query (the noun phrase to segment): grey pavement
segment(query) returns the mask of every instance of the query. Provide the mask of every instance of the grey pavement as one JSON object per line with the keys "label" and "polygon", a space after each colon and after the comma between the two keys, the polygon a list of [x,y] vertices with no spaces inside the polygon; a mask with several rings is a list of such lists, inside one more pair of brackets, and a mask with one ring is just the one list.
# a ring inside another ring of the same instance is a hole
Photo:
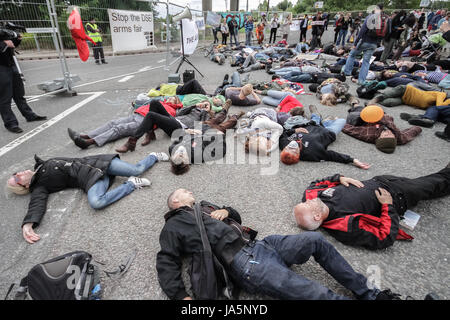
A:
{"label": "grey pavement", "polygon": [[[4,296],[10,283],[23,277],[30,268],[38,263],[73,250],[84,250],[92,253],[95,259],[106,264],[106,269],[113,269],[136,248],[137,257],[126,275],[119,280],[103,279],[104,299],[168,299],[159,286],[155,265],[156,254],[159,250],[159,235],[164,223],[163,214],[167,212],[166,199],[173,190],[182,187],[193,191],[196,198],[236,208],[241,214],[243,223],[259,231],[258,240],[272,234],[296,234],[303,231],[297,228],[291,214],[293,208],[301,199],[303,191],[313,180],[339,173],[362,180],[381,174],[393,174],[412,178],[433,173],[445,167],[450,159],[449,143],[434,137],[434,132],[443,130],[444,124],[439,123],[430,129],[426,129],[411,143],[397,148],[393,154],[383,154],[373,146],[341,133],[330,149],[351,155],[373,166],[367,171],[348,165],[329,162],[312,163],[304,161],[290,167],[280,163],[278,172],[273,175],[262,175],[260,170],[268,165],[227,163],[195,165],[186,175],[176,176],[169,172],[169,163],[158,163],[142,176],[152,181],[151,187],[136,191],[104,210],[96,211],[89,207],[86,195],[80,190],[66,190],[50,196],[46,215],[36,232],[41,235],[41,240],[31,246],[22,239],[21,223],[28,206],[29,196],[16,196],[5,191],[0,194],[1,207],[0,232],[0,296]],[[129,81],[119,82],[127,74],[149,67],[164,65],[165,53],[108,57],[108,65],[96,66],[91,58],[84,63],[77,59],[69,59],[69,69],[82,78],[75,97],[43,96],[29,103],[35,111],[52,119],[88,98],[90,92],[104,92],[98,97],[21,143],[0,157],[0,181],[4,182],[12,172],[32,168],[34,153],[46,159],[55,156],[69,156],[78,157],[103,153],[115,153],[114,149],[124,143],[125,139],[110,143],[101,148],[78,149],[67,136],[68,126],[83,133],[109,120],[131,114],[130,103],[138,94],[167,81],[168,72],[162,68],[136,73]],[[418,225],[411,233],[415,239],[411,242],[398,241],[386,250],[374,251],[343,245],[321,230],[324,235],[350,263],[356,271],[378,280],[381,289],[389,288],[395,292],[422,300],[428,292],[435,292],[443,299],[449,299],[450,219],[449,213],[450,197],[420,203],[413,210],[421,215]],[[26,80],[26,91],[29,96],[39,95],[37,83],[61,76],[58,60],[20,61]],[[234,69],[227,63],[221,67],[198,54],[188,58],[206,77],[195,76],[210,94],[221,83],[225,73],[231,74]],[[311,258],[305,265],[292,267],[295,271],[328,287],[338,293],[352,298],[352,293],[343,288]],[[151,152],[167,151],[171,140],[159,130],[155,133],[158,139],[145,147],[138,145],[136,151],[121,155],[122,159],[134,164]],[[322,115],[346,117],[348,107],[342,104],[332,107],[322,106],[314,95],[306,94],[299,98],[305,107],[314,103]],[[21,135],[15,135],[1,128],[0,149],[39,126],[43,123],[26,123],[15,108],[21,126],[26,131]],[[405,105],[384,110],[394,117],[399,128],[403,129],[410,126],[398,117],[401,112],[420,114],[424,112]],[[264,71],[251,72],[250,79],[270,79]],[[242,293],[240,299],[261,299],[266,297]],[[230,112],[254,110],[257,106],[245,108],[232,106]],[[298,35],[290,34],[290,42],[298,40]],[[115,187],[126,179],[118,177],[115,182]],[[191,69],[189,65],[183,64],[180,73],[185,69]],[[350,82],[352,94],[357,87]]]}

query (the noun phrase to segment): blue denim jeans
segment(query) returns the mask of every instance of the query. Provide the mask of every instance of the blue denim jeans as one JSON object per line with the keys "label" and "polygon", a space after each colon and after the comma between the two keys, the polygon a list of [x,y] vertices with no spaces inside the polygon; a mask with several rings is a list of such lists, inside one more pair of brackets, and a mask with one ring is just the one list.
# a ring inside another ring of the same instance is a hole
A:
{"label": "blue denim jeans", "polygon": [[318,232],[303,232],[296,235],[283,236],[279,235],[268,236],[262,240],[246,246],[236,254],[231,265],[230,275],[239,286],[250,293],[261,293],[278,299],[315,300],[344,300],[349,298],[338,295],[316,281],[311,280],[289,269],[292,265],[306,263],[312,255],[316,262],[338,282],[346,288],[352,291],[358,299],[374,300],[380,291],[376,288],[370,289],[367,284],[367,278],[361,274],[357,273],[330,243]]}
{"label": "blue denim jeans", "polygon": [[370,60],[373,54],[377,47],[376,44],[365,42],[360,44],[354,49],[350,53],[345,65],[344,72],[347,76],[351,75],[354,65],[355,59],[359,54],[363,53],[363,59],[358,79],[358,84],[362,85],[365,81],[369,70],[370,64]]}
{"label": "blue denim jeans", "polygon": [[239,72],[235,71],[236,72],[233,72],[231,79],[232,83],[227,85],[223,86],[222,90],[224,90],[228,88],[229,87],[241,87],[242,85],[241,78]]}
{"label": "blue denim jeans", "polygon": [[440,121],[446,123],[450,123],[450,106],[432,106],[427,108],[425,113],[422,117],[436,121]]}
{"label": "blue denim jeans", "polygon": [[145,158],[135,165],[123,161],[118,158],[114,158],[107,170],[107,174],[103,178],[98,180],[88,191],[87,195],[89,204],[95,209],[102,209],[126,196],[135,190],[134,184],[127,181],[116,188],[108,191],[110,182],[110,176],[122,176],[127,177],[134,176],[138,176],[153,166],[157,159],[154,155],[150,155]]}
{"label": "blue denim jeans", "polygon": [[[346,123],[346,119],[342,119],[340,117],[339,119],[323,121],[322,125],[328,130],[334,132],[336,136],[341,132]],[[311,120],[315,122],[318,125],[320,125],[321,119],[319,115],[315,114],[311,114]]]}
{"label": "blue denim jeans", "polygon": [[283,100],[285,98],[290,95],[294,97],[294,94],[290,92],[286,92],[274,90],[268,90],[267,95],[267,96],[262,99],[262,102],[267,105],[277,107]]}
{"label": "blue denim jeans", "polygon": [[336,44],[336,46],[339,46],[340,41],[341,43],[341,45],[344,46],[345,44],[345,38],[348,31],[349,30],[341,29],[339,32]]}

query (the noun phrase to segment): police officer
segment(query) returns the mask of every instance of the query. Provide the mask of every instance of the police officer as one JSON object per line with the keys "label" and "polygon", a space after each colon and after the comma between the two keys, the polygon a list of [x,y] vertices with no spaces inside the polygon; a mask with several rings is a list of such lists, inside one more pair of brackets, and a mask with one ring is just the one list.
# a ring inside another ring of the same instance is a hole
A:
{"label": "police officer", "polygon": [[86,30],[88,34],[96,44],[92,44],[93,51],[95,59],[95,63],[99,65],[101,64],[99,59],[100,57],[102,64],[107,64],[104,57],[103,47],[102,42],[102,38],[100,33],[100,29],[98,27],[94,18],[92,18],[89,23],[86,24]]}
{"label": "police officer", "polygon": [[0,41],[0,113],[6,129],[14,133],[20,133],[24,131],[18,126],[18,121],[11,108],[11,100],[13,99],[19,110],[28,122],[46,120],[47,116],[40,116],[35,113],[34,112],[27,103],[24,97],[25,91],[22,79],[16,66],[13,59],[15,46],[16,48],[21,42],[21,35],[12,40],[6,40]]}

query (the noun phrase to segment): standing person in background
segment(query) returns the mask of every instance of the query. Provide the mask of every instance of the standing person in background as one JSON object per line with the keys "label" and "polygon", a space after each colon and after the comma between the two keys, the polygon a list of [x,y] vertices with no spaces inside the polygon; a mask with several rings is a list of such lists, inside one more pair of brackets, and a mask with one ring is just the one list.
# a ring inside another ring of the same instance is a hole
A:
{"label": "standing person in background", "polygon": [[[270,23],[270,29],[271,27],[269,43],[275,43],[276,41],[276,35],[279,24],[278,19],[278,15],[279,14],[275,13]],[[273,42],[272,39],[272,35],[273,37]]]}
{"label": "standing person in background", "polygon": [[358,17],[354,19],[353,18],[350,29],[350,34],[347,40],[347,43],[353,43],[359,33],[361,26],[361,21],[359,17]]}
{"label": "standing person in background", "polygon": [[214,37],[214,41],[213,43],[215,44],[219,42],[219,40],[217,36],[217,34],[220,30],[220,24],[216,26],[212,26],[212,30],[211,28]]}
{"label": "standing person in background", "polygon": [[405,28],[403,26],[403,20],[406,14],[404,10],[399,11],[401,12],[396,13],[392,16],[391,31],[383,40],[384,46],[384,50],[380,58],[380,62],[385,62],[392,52],[394,47],[397,43],[399,39],[401,34]]}
{"label": "standing person in background", "polygon": [[311,50],[315,49],[317,47],[321,47],[321,37],[323,33],[324,28],[323,21],[320,10],[313,19],[312,34],[313,37],[311,41]]}
{"label": "standing person in background", "polygon": [[257,26],[256,31],[256,35],[259,46],[260,45],[263,43],[264,39],[264,30],[265,26],[263,22],[260,22]]}
{"label": "standing person in background", "polygon": [[308,16],[309,15],[305,14],[304,18],[300,20],[300,37],[299,42],[303,42],[306,41],[307,30],[308,26]]}
{"label": "standing person in background", "polygon": [[250,14],[247,18],[247,20],[245,23],[246,41],[246,46],[251,46],[253,34],[254,27],[253,18]]}
{"label": "standing person in background", "polygon": [[222,35],[222,44],[227,45],[227,38],[229,34],[229,30],[228,26],[226,22],[226,18],[223,18],[220,28]]}
{"label": "standing person in background", "polygon": [[350,13],[345,14],[347,15],[341,17],[338,22],[338,26],[339,24],[340,26],[339,34],[337,39],[336,46],[339,46],[340,42],[343,47],[345,44],[345,39],[351,22]]}
{"label": "standing person in background", "polygon": [[[370,60],[377,47],[378,44],[389,31],[390,25],[390,19],[383,11],[384,5],[382,3],[378,4],[379,12],[370,15],[364,22],[360,32],[355,42],[355,45],[352,49],[347,60],[344,68],[344,72],[347,77],[351,75],[356,57],[363,53],[363,59],[358,78],[358,84],[361,85],[365,82],[370,66]],[[380,24],[374,23],[378,18],[380,19]],[[371,29],[368,27],[368,21],[370,21]],[[379,29],[375,28],[375,25],[379,25]]]}
{"label": "standing person in background", "polygon": [[336,18],[335,27],[334,32],[335,30],[334,39],[334,43],[338,42],[337,41],[338,36],[340,32],[341,26],[341,19],[343,18],[343,14],[342,13],[338,13]]}
{"label": "standing person in background", "polygon": [[419,31],[423,29],[424,27],[425,18],[425,14],[426,13],[422,12],[418,20],[418,29]]}
{"label": "standing person in background", "polygon": [[291,13],[286,16],[285,17],[282,28],[283,34],[283,39],[285,39],[287,41],[290,29],[290,26],[292,22],[292,13]]}
{"label": "standing person in background", "polygon": [[265,24],[264,25],[264,28],[263,35],[265,39],[267,36],[267,32],[269,24],[269,22],[267,20],[267,16],[265,12],[262,12],[261,15],[261,23]]}
{"label": "standing person in background", "polygon": [[19,110],[28,122],[46,120],[47,116],[40,116],[34,113],[34,112],[27,103],[24,97],[25,91],[22,79],[14,62],[14,50],[20,43],[22,38],[20,34],[19,36],[12,40],[6,40],[0,41],[0,113],[6,129],[11,132],[16,133],[22,133],[23,131],[18,125],[18,121],[14,113],[11,108],[11,100],[14,100]]}
{"label": "standing person in background", "polygon": [[[100,65],[101,63],[106,64],[107,64],[104,57],[103,45],[102,38],[99,27],[97,26],[95,18],[91,18],[90,22],[86,23],[86,30],[88,34],[96,44],[92,44],[93,51],[96,64]],[[101,62],[100,64],[100,60],[101,58]]]}
{"label": "standing person in background", "polygon": [[238,46],[238,40],[237,42],[238,32],[239,32],[237,22],[234,16],[228,21],[228,26],[230,37],[230,45],[233,45],[233,39],[234,37],[235,45]]}
{"label": "standing person in background", "polygon": [[325,22],[324,26],[324,30],[328,30],[328,25],[330,17],[330,15],[326,12],[322,15]]}

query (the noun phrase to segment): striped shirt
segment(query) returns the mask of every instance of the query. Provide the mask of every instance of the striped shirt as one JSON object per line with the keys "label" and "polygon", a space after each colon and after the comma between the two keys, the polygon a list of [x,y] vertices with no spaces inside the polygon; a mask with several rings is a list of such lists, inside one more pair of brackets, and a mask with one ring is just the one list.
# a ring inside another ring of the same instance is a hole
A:
{"label": "striped shirt", "polygon": [[[435,71],[429,71],[431,72],[426,72],[427,74],[425,78],[425,80],[426,80],[431,83],[435,83],[437,84],[443,80],[448,74],[448,73],[437,72]],[[424,73],[424,71],[420,71],[421,70],[414,72],[415,76],[417,73]]]}

